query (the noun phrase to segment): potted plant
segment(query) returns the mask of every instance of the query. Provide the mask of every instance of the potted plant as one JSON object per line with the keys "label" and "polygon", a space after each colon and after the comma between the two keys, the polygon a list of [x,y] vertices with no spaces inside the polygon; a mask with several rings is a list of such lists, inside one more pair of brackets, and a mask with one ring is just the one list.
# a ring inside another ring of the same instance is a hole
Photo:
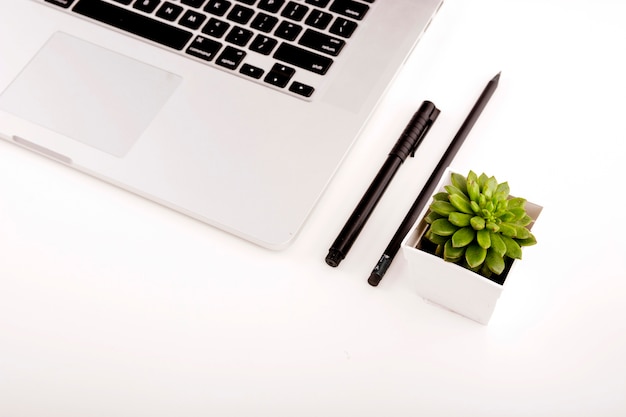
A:
{"label": "potted plant", "polygon": [[522,247],[536,244],[536,239],[530,231],[542,208],[521,198],[510,196],[508,182],[498,183],[495,177],[490,177],[484,174],[478,175],[471,170],[465,177],[448,168],[441,179],[429,207],[424,208],[419,220],[402,243],[403,252],[410,265],[411,274],[416,278],[418,293],[425,298],[484,324],[488,323],[514,262],[522,258]]}

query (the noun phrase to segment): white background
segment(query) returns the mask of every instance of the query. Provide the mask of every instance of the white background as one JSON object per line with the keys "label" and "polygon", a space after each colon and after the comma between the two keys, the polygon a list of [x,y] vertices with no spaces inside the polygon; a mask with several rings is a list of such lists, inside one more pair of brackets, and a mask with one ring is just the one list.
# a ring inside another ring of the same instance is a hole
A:
{"label": "white background", "polygon": [[[4,142],[0,143],[0,417],[324,416],[626,416],[626,228],[624,183],[626,95],[626,3],[619,1],[473,1],[447,0],[293,245],[280,253],[265,250]],[[534,229],[539,245],[524,249],[524,259],[516,265],[489,325],[485,327],[418,298],[406,263],[400,254],[377,289],[369,286],[366,279],[407,210],[488,80],[502,70],[500,86],[453,163],[460,171],[475,170],[509,182],[513,192],[545,207]],[[443,112],[415,157],[405,163],[344,262],[335,270],[323,263],[327,250],[415,109],[428,98]]]}

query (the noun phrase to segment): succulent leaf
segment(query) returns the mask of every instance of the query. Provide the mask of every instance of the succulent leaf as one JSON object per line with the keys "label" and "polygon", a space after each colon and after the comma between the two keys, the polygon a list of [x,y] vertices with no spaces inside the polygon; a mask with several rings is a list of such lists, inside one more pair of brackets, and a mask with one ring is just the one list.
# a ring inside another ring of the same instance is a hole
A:
{"label": "succulent leaf", "polygon": [[511,238],[504,235],[501,237],[505,244],[507,249],[506,250],[506,256],[507,256],[514,259],[521,259],[522,255],[521,247],[519,245],[515,240]]}
{"label": "succulent leaf", "polygon": [[510,213],[514,216],[512,220],[508,220],[511,221],[518,221],[524,217],[522,216],[526,215],[526,210],[522,207],[512,207],[514,208],[509,208],[508,211]]}
{"label": "succulent leaf", "polygon": [[515,215],[509,211],[506,212],[500,216],[500,219],[505,222],[510,222],[514,221],[515,217]]}
{"label": "succulent leaf", "polygon": [[448,185],[444,187],[450,196],[451,195],[453,194],[458,195],[462,197],[467,199],[466,194],[465,192],[453,185]]}
{"label": "succulent leaf", "polygon": [[465,254],[465,258],[468,264],[471,268],[475,268],[480,266],[485,260],[487,254],[487,250],[481,247],[477,244],[472,244],[467,247]]}
{"label": "succulent leaf", "polygon": [[508,206],[509,210],[513,208],[520,207],[524,207],[526,202],[527,201],[523,198],[516,197],[508,200]]}
{"label": "succulent leaf", "polygon": [[480,188],[478,184],[477,180],[469,180],[468,178],[467,185],[467,189],[468,195],[471,201],[477,201],[479,197],[480,193]]}
{"label": "succulent leaf", "polygon": [[486,249],[490,248],[491,244],[491,242],[490,233],[488,229],[482,229],[477,232],[477,242],[482,248]]}
{"label": "succulent leaf", "polygon": [[440,218],[442,218],[442,216],[435,212],[431,211],[425,216],[424,220],[429,224],[432,224],[432,222]]}
{"label": "succulent leaf", "polygon": [[494,197],[497,201],[505,202],[509,195],[510,189],[507,181],[502,183],[498,184]]}
{"label": "succulent leaf", "polygon": [[520,240],[529,238],[530,236],[530,231],[526,228],[522,226],[516,224],[512,226],[516,229],[516,233],[515,238]]}
{"label": "succulent leaf", "polygon": [[451,176],[451,183],[465,194],[467,194],[467,180],[463,175],[456,173],[452,173]]}
{"label": "succulent leaf", "polygon": [[448,194],[445,192],[440,192],[433,195],[433,200],[436,201],[448,201]]}
{"label": "succulent leaf", "polygon": [[436,234],[440,236],[450,236],[454,234],[458,229],[458,227],[449,222],[447,218],[441,218],[434,221],[431,226],[432,233]]}
{"label": "succulent leaf", "polygon": [[527,226],[531,224],[533,220],[532,219],[528,214],[525,214],[521,219],[515,222],[518,225],[523,226]]}
{"label": "succulent leaf", "polygon": [[481,230],[485,228],[486,223],[484,217],[475,216],[471,218],[470,223],[472,227],[476,230]]}
{"label": "succulent leaf", "polygon": [[470,214],[463,213],[457,212],[453,212],[448,216],[448,220],[453,224],[456,226],[461,227],[469,226],[472,215]]}
{"label": "succulent leaf", "polygon": [[502,239],[500,234],[491,232],[493,233],[490,233],[491,245],[491,250],[495,251],[498,255],[502,257],[506,254],[506,249],[507,251],[506,245]]}
{"label": "succulent leaf", "polygon": [[430,210],[444,217],[446,217],[457,210],[453,205],[446,201],[434,201],[430,206]]}
{"label": "succulent leaf", "polygon": [[503,236],[506,236],[512,238],[516,236],[516,230],[511,224],[503,222],[499,225],[500,227],[500,231]]}
{"label": "succulent leaf", "polygon": [[536,239],[532,233],[531,233],[529,237],[524,239],[516,239],[516,242],[521,246],[531,246],[536,244],[537,243]]}
{"label": "succulent leaf", "polygon": [[492,176],[486,181],[484,186],[483,189],[483,194],[484,194],[486,198],[491,199],[496,190],[498,184],[497,183],[496,178]]}
{"label": "succulent leaf", "polygon": [[456,194],[450,194],[449,197],[450,203],[458,210],[464,213],[473,214],[474,212],[472,209],[469,199],[465,196],[461,196]]}
{"label": "succulent leaf", "polygon": [[505,262],[503,256],[498,254],[495,250],[489,249],[486,257],[485,262],[490,271],[498,275],[500,275],[504,270],[505,266]]}
{"label": "succulent leaf", "polygon": [[444,259],[451,262],[455,262],[461,259],[465,252],[466,247],[455,248],[452,244],[451,240],[448,240],[444,246]]}
{"label": "succulent leaf", "polygon": [[452,236],[451,240],[454,247],[463,247],[469,245],[473,241],[475,236],[475,232],[473,228],[468,226],[457,230]]}
{"label": "succulent leaf", "polygon": [[484,191],[484,188],[486,183],[488,179],[487,175],[484,173],[483,173],[478,177],[478,181],[481,191]]}
{"label": "succulent leaf", "polygon": [[424,236],[430,241],[436,245],[441,246],[439,245],[444,245],[449,239],[450,241],[449,237],[440,236],[432,232],[432,229],[429,228],[427,232],[426,232]]}

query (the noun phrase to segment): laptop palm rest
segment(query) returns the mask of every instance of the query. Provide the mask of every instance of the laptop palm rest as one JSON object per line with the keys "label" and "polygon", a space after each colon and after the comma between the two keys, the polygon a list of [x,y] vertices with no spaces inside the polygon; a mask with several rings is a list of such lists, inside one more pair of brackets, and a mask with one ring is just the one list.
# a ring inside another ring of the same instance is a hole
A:
{"label": "laptop palm rest", "polygon": [[58,31],[48,41],[18,76],[0,96],[0,108],[85,144],[118,157],[124,156],[147,127],[180,83],[181,77]]}

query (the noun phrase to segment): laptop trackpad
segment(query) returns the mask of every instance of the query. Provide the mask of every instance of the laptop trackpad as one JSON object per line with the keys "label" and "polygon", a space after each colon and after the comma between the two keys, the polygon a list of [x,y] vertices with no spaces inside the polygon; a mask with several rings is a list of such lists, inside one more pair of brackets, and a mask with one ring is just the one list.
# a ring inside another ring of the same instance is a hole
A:
{"label": "laptop trackpad", "polygon": [[9,112],[93,147],[119,157],[123,156],[147,127],[169,97],[180,83],[181,77],[63,33],[57,31],[0,97],[0,107]]}

